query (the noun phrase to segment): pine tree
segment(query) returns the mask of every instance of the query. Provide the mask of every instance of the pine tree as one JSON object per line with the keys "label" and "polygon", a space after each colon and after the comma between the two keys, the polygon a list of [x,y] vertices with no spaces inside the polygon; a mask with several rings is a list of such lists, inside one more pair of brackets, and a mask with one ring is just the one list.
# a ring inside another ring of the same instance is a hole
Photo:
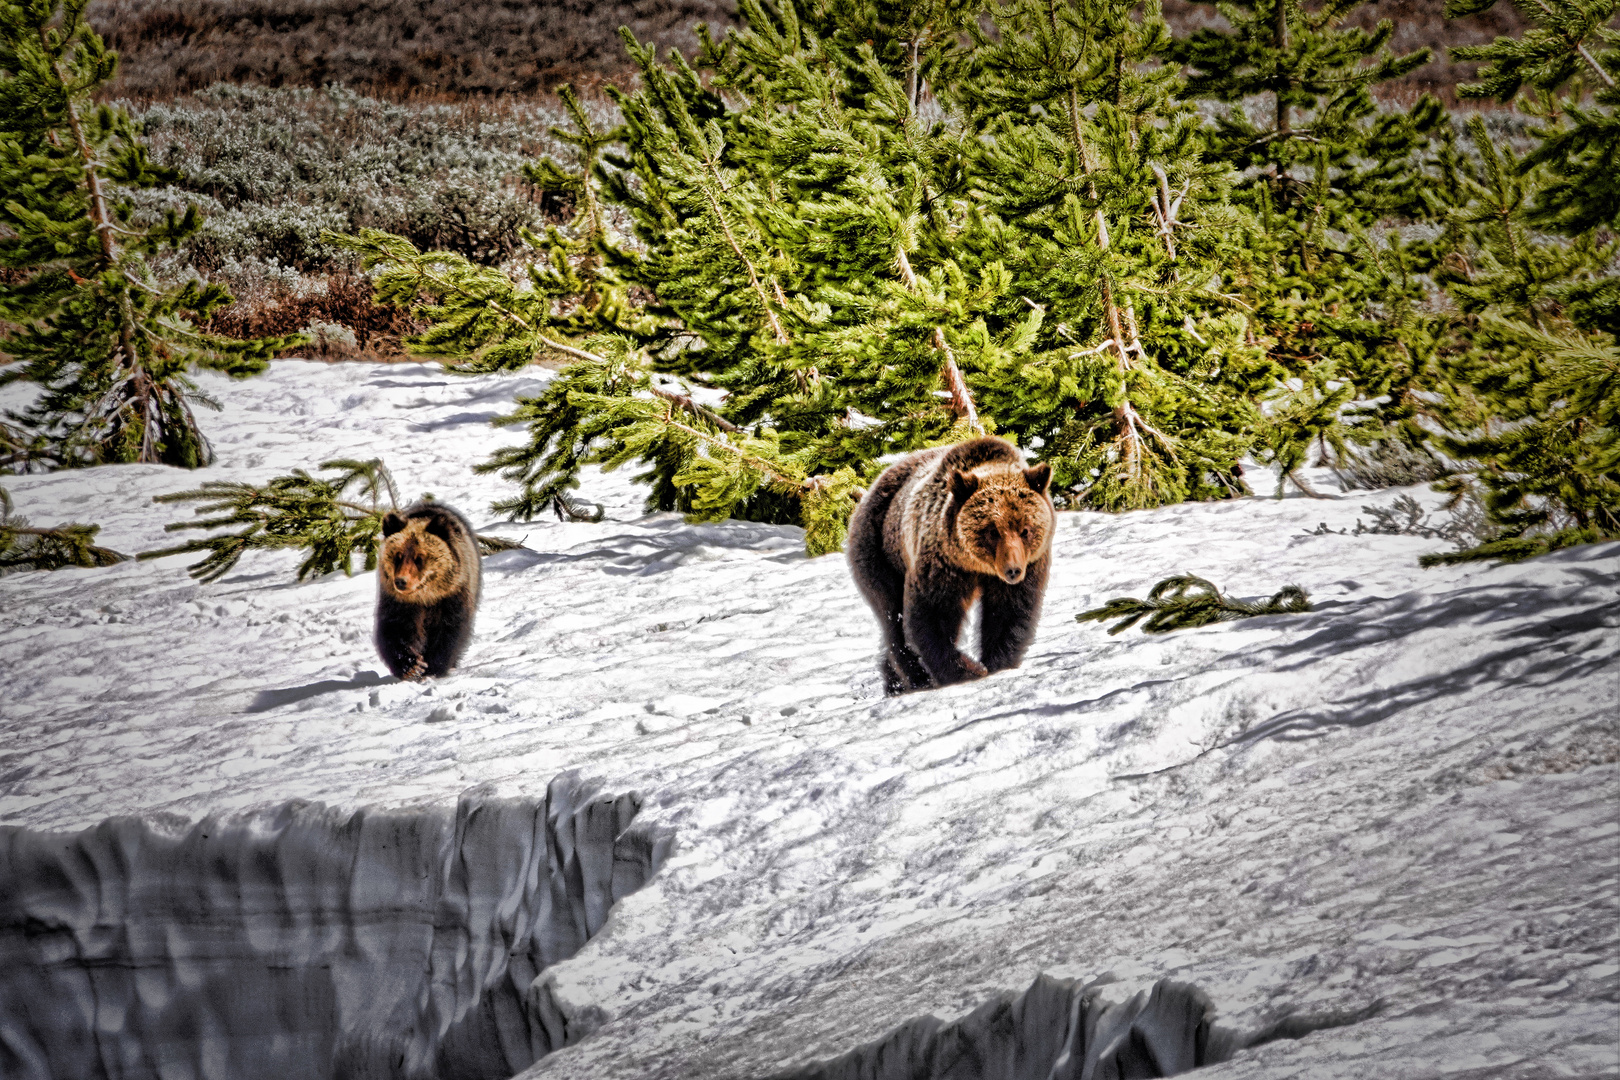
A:
{"label": "pine tree", "polygon": [[971,74],[952,89],[968,115],[973,187],[983,206],[958,245],[974,253],[973,272],[1005,264],[1012,281],[999,299],[998,323],[1010,324],[1025,303],[1041,316],[1027,327],[1027,357],[1013,351],[982,377],[986,408],[1055,465],[1056,493],[1103,509],[1123,509],[1247,492],[1236,462],[1249,449],[1258,417],[1252,397],[1273,382],[1275,371],[1245,340],[1248,324],[1239,304],[1221,288],[1221,273],[1252,239],[1253,223],[1227,200],[1230,170],[1206,161],[1196,116],[1173,98],[1177,72],[1153,60],[1171,41],[1156,3],[1140,8],[1123,0],[1021,0],[992,8],[996,35],[983,35]]}
{"label": "pine tree", "polygon": [[49,467],[113,461],[159,462],[189,467],[208,463],[210,451],[196,424],[192,404],[208,404],[185,373],[200,366],[240,377],[260,372],[274,352],[298,342],[296,338],[237,341],[201,333],[193,327],[231,299],[222,287],[193,280],[172,288],[157,283],[147,258],[195,231],[201,224],[194,206],[154,224],[135,221],[126,192],[170,178],[151,164],[128,115],[119,108],[91,103],[93,92],[113,75],[117,60],[83,19],[87,0],[27,0],[0,4],[0,192],[0,267],[14,272],[0,287],[0,318],[20,328],[7,334],[3,349],[18,362],[0,373],[0,385],[29,380],[42,388],[38,399],[11,420],[25,429],[26,464]]}
{"label": "pine tree", "polygon": [[[836,549],[860,483],[875,472],[877,456],[984,431],[970,388],[970,368],[1006,346],[984,339],[984,309],[1004,280],[972,281],[945,254],[963,215],[948,200],[962,172],[942,131],[919,123],[912,98],[952,50],[936,20],[957,17],[928,5],[848,5],[803,21],[790,3],[776,10],[745,2],[745,27],[719,42],[707,38],[698,62],[709,82],[676,54],[667,66],[627,35],[644,87],[616,98],[624,119],[621,150],[605,153],[591,173],[544,165],[536,176],[569,174],[581,201],[591,186],[628,216],[636,232],[636,249],[598,240],[599,281],[652,296],[641,320],[588,319],[600,336],[565,340],[557,322],[574,301],[513,285],[377,235],[360,237],[395,300],[417,292],[468,296],[462,309],[418,309],[437,324],[421,340],[498,366],[551,350],[575,361],[544,395],[523,401],[510,422],[530,423],[530,442],[487,463],[524,484],[524,494],[500,507],[519,516],[542,512],[573,486],[583,464],[644,463],[651,509],[679,509],[698,518],[740,516],[804,523],[810,551]],[[862,20],[910,35],[906,47],[878,47],[847,33]],[[745,105],[730,109],[720,94],[732,93]]]}
{"label": "pine tree", "polygon": [[[1313,442],[1322,464],[1353,466],[1361,448],[1390,438],[1419,449],[1425,442],[1423,383],[1429,378],[1436,329],[1426,314],[1423,266],[1389,225],[1430,216],[1424,200],[1421,152],[1445,115],[1438,101],[1425,97],[1406,112],[1379,110],[1369,92],[1378,83],[1400,77],[1428,61],[1427,49],[1396,57],[1388,48],[1394,25],[1386,19],[1370,32],[1341,25],[1362,0],[1332,0],[1313,10],[1293,0],[1236,0],[1213,5],[1232,27],[1226,31],[1204,29],[1173,43],[1165,54],[1188,67],[1185,93],[1231,105],[1214,121],[1209,154],[1241,172],[1232,199],[1260,217],[1260,241],[1230,275],[1228,286],[1252,306],[1254,333],[1295,382],[1296,390],[1273,403],[1261,437],[1262,456],[1277,465],[1280,476],[1304,486],[1297,472]],[[1348,405],[1377,398],[1375,406]]]}
{"label": "pine tree", "polygon": [[[1544,163],[1553,166],[1529,221],[1571,235],[1613,226],[1620,216],[1620,117],[1614,111],[1620,100],[1616,77],[1620,69],[1620,30],[1612,25],[1620,6],[1615,0],[1537,0],[1517,6],[1533,25],[1521,39],[1499,38],[1492,44],[1452,49],[1457,59],[1485,61],[1479,82],[1458,86],[1460,97],[1512,102],[1526,85],[1547,95],[1560,95],[1547,125],[1536,133],[1543,142],[1524,164],[1528,169]],[[1498,0],[1446,0],[1447,18],[1460,18],[1490,10]],[[1582,101],[1587,87],[1594,91],[1591,101]]]}
{"label": "pine tree", "polygon": [[[1485,558],[1513,561],[1574,544],[1620,537],[1620,277],[1613,271],[1620,256],[1620,201],[1614,169],[1620,140],[1615,114],[1620,35],[1609,25],[1618,7],[1607,0],[1548,0],[1522,9],[1535,26],[1522,37],[1455,51],[1459,58],[1487,61],[1478,82],[1458,88],[1464,96],[1516,100],[1543,123],[1531,131],[1540,144],[1523,158],[1496,144],[1479,116],[1469,122],[1469,146],[1446,145],[1439,159],[1448,228],[1441,247],[1439,276],[1461,311],[1446,358],[1448,453],[1475,463],[1494,537],[1468,550],[1425,557],[1425,565]],[[1471,14],[1490,4],[1448,3],[1448,16]]]}

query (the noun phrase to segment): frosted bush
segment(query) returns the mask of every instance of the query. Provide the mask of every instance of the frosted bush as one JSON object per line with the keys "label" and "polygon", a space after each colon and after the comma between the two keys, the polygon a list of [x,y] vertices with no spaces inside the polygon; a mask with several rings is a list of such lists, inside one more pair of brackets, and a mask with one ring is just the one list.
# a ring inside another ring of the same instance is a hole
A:
{"label": "frosted bush", "polygon": [[[485,263],[498,263],[520,245],[520,229],[542,225],[541,193],[521,178],[522,166],[539,154],[562,151],[548,128],[564,120],[559,109],[545,102],[393,104],[335,86],[319,90],[220,84],[190,97],[130,108],[145,127],[154,160],[183,174],[181,185],[149,198],[155,209],[197,200],[211,220],[192,250],[195,263],[206,271],[223,266],[226,259],[257,255],[309,270],[332,265],[339,257],[315,240],[323,227],[347,232],[370,226],[402,234],[423,246],[445,248]],[[604,101],[591,106],[609,118],[614,108]]]}
{"label": "frosted bush", "polygon": [[200,264],[221,267],[227,259],[255,258],[288,267],[311,268],[330,262],[335,254],[318,240],[324,229],[345,229],[349,219],[337,208],[328,206],[283,204],[249,204],[229,209],[208,219],[190,246]]}
{"label": "frosted bush", "polygon": [[358,341],[354,332],[345,326],[327,322],[313,321],[304,327],[303,332],[308,335],[314,348],[322,351],[331,350],[358,350]]}

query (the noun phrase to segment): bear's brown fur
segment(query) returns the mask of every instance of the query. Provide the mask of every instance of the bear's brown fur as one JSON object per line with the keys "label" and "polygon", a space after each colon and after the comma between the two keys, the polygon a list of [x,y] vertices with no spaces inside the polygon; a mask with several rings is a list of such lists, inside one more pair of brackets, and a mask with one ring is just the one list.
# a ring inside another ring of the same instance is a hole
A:
{"label": "bear's brown fur", "polygon": [[[982,438],[952,446],[916,452],[886,469],[861,499],[851,521],[847,550],[853,578],[882,623],[886,650],[880,667],[888,694],[950,684],[1019,665],[1033,638],[1049,572],[1054,513],[1049,493],[1050,465],[1024,466],[1018,450],[1000,438]],[[963,654],[956,644],[965,615],[977,599],[981,604],[979,662]]]}
{"label": "bear's brown fur", "polygon": [[401,512],[390,512],[384,516],[378,567],[378,596],[374,641],[382,659],[396,677],[407,681],[446,675],[456,666],[470,641],[481,588],[481,558],[474,530],[460,512],[434,503],[418,503]]}

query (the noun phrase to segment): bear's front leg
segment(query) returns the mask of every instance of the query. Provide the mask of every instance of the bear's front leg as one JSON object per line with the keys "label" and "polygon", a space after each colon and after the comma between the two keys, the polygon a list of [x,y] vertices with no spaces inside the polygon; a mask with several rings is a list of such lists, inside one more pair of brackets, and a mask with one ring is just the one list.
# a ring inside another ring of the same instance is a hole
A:
{"label": "bear's front leg", "polygon": [[936,686],[943,686],[984,676],[987,672],[984,666],[961,652],[956,645],[974,584],[963,575],[953,573],[924,578],[908,578],[905,591],[903,620],[906,643],[921,661]]}
{"label": "bear's front leg", "polygon": [[380,614],[376,632],[376,644],[379,652],[393,675],[403,681],[415,681],[424,677],[428,668],[428,661],[425,656],[426,636],[422,609],[415,605],[398,604]]}
{"label": "bear's front leg", "polygon": [[901,640],[896,640],[886,653],[882,667],[886,695],[893,696],[916,690],[929,688],[932,684],[931,676],[910,648]]}
{"label": "bear's front leg", "polygon": [[1018,667],[1034,638],[1040,615],[1050,564],[1049,556],[1028,565],[1023,581],[1015,585],[989,579],[981,594],[980,633],[980,655],[985,668],[991,672]]}

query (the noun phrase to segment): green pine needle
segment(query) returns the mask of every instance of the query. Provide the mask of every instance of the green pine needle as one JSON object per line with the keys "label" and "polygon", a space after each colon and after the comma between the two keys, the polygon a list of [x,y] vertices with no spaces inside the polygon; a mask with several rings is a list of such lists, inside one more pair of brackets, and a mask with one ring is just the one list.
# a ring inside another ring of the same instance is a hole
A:
{"label": "green pine needle", "polygon": [[1307,595],[1299,586],[1287,585],[1263,603],[1249,603],[1225,597],[1213,583],[1194,575],[1177,575],[1158,582],[1144,601],[1129,597],[1112,599],[1104,607],[1077,614],[1076,622],[1119,620],[1108,632],[1115,636],[1144,619],[1143,632],[1160,633],[1257,616],[1300,613],[1312,610]]}
{"label": "green pine needle", "polygon": [[99,530],[99,525],[71,523],[49,528],[29,526],[27,519],[13,514],[13,504],[8,492],[0,487],[0,575],[26,570],[54,570],[66,567],[104,567],[125,561],[130,557],[96,545],[92,542]]}
{"label": "green pine needle", "polygon": [[[193,513],[204,520],[174,522],[165,527],[171,532],[193,529],[211,530],[241,526],[238,531],[196,539],[181,545],[139,553],[141,561],[179,554],[206,554],[187,569],[198,580],[212,583],[230,571],[248,550],[302,549],[307,555],[296,571],[299,582],[339,570],[352,576],[355,556],[362,557],[364,570],[375,570],[383,516],[400,505],[392,476],[381,460],[338,459],[322,463],[318,469],[338,474],[330,479],[312,476],[300,468],[260,485],[225,481],[207,481],[198,488],[154,497],[154,503],[199,503]],[[492,536],[476,535],[482,555],[521,548],[522,543]]]}

